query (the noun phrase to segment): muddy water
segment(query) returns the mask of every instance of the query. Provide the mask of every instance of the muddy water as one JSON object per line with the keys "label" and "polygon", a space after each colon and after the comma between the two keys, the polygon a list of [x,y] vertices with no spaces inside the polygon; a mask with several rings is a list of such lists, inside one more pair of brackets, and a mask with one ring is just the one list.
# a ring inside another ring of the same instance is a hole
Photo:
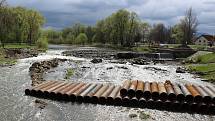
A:
{"label": "muddy water", "polygon": [[151,65],[138,65],[110,63],[110,61],[106,60],[101,63],[97,64],[92,64],[88,59],[72,57],[66,57],[61,55],[62,50],[49,50],[47,53],[41,54],[37,57],[30,58],[19,60],[17,64],[13,66],[9,67],[0,67],[0,116],[2,121],[48,121],[68,121],[72,120],[77,121],[83,120],[86,121],[116,121],[139,120],[138,116],[133,119],[129,118],[129,114],[133,113],[139,115],[138,110],[150,115],[150,118],[147,120],[167,120],[171,121],[173,120],[196,121],[200,120],[201,121],[205,120],[210,121],[215,120],[215,116],[202,115],[198,114],[193,114],[172,112],[146,109],[119,107],[101,105],[87,104],[81,104],[65,102],[61,102],[43,99],[48,105],[44,109],[40,109],[34,104],[34,100],[38,98],[24,96],[24,89],[29,86],[30,86],[31,82],[28,72],[29,67],[33,62],[38,61],[54,58],[68,58],[72,61],[67,61],[61,64],[57,67],[44,74],[44,79],[55,79],[64,80],[65,73],[67,68],[71,68],[75,71],[72,77],[65,81],[78,81],[97,82],[119,84],[121,83],[121,80],[128,79],[140,79],[146,81],[164,81],[167,79],[183,83],[188,82],[207,85],[207,83],[201,82],[199,78],[196,78],[192,75],[187,73],[185,74],[179,74],[175,73],[176,65],[167,65],[163,64]]}

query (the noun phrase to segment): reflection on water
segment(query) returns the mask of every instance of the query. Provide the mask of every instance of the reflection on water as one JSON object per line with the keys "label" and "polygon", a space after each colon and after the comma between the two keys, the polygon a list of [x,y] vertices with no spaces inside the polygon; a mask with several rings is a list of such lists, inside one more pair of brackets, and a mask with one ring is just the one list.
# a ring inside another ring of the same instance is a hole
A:
{"label": "reflection on water", "polygon": [[[50,79],[54,77],[54,79],[62,79],[64,75],[59,74],[59,71],[64,70],[70,65],[77,69],[77,72],[82,71],[82,76],[76,75],[77,80],[87,81],[104,82],[120,84],[122,80],[129,78],[134,79],[140,79],[146,81],[150,81],[159,80],[163,81],[167,79],[183,83],[188,81],[196,83],[207,84],[207,83],[200,82],[200,79],[194,79],[193,75],[185,73],[186,74],[178,74],[174,72],[177,66],[171,65],[165,65],[161,64],[155,65],[144,65],[140,66],[138,65],[122,64],[110,63],[107,61],[97,64],[93,64],[89,62],[89,60],[82,58],[70,57],[66,57],[61,55],[62,50],[51,50],[46,53],[41,54],[37,57],[23,59],[19,60],[17,64],[13,66],[9,67],[0,67],[0,111],[0,116],[2,121],[45,121],[69,121],[71,120],[78,121],[82,120],[87,121],[124,121],[131,120],[129,117],[127,114],[137,112],[137,110],[141,110],[151,115],[152,118],[148,120],[183,120],[188,121],[193,120],[215,120],[215,116],[211,116],[196,114],[180,113],[147,109],[140,109],[121,107],[87,104],[81,104],[65,102],[59,102],[50,100],[42,99],[49,104],[44,109],[40,109],[34,106],[34,100],[37,98],[29,97],[24,95],[24,89],[30,85],[31,81],[28,72],[30,65],[34,62],[58,57],[59,58],[65,58],[82,61],[76,65],[73,61],[63,63],[59,66],[48,73],[44,75],[46,79]],[[82,66],[90,67],[84,70],[80,69]],[[123,66],[127,67],[127,69],[120,68]],[[139,120],[141,119],[135,118],[133,120]],[[75,77],[70,78],[73,80]],[[108,67],[114,67],[111,69]]]}

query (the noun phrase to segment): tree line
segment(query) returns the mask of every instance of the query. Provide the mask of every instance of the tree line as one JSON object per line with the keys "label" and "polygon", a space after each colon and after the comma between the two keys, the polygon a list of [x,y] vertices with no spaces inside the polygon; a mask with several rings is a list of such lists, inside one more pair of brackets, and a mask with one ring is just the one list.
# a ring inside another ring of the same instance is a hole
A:
{"label": "tree line", "polygon": [[42,43],[43,41],[48,40],[49,43],[58,44],[90,44],[94,43],[109,44],[121,46],[126,47],[131,47],[138,43],[147,43],[150,45],[158,45],[161,43],[180,43],[184,46],[192,43],[192,39],[195,32],[198,24],[197,17],[191,7],[186,11],[185,15],[176,25],[172,26],[166,26],[162,23],[159,23],[152,25],[140,19],[138,15],[134,12],[129,11],[125,9],[121,9],[117,11],[109,16],[101,20],[97,21],[95,25],[85,25],[80,23],[76,23],[71,26],[61,29],[63,30],[45,29],[41,30],[41,26],[44,24],[45,20],[40,12],[22,7],[11,7],[6,5],[4,0],[0,0],[0,43],[4,44],[5,43],[26,43],[31,44],[37,41]]}
{"label": "tree line", "polygon": [[45,21],[45,19],[41,14],[41,13],[35,10],[29,9],[22,7],[11,7],[7,5],[5,0],[1,0],[0,3],[0,43],[4,48],[4,44],[7,43],[24,43],[33,44],[40,38],[41,32],[40,30]]}
{"label": "tree line", "polygon": [[186,12],[184,17],[174,26],[166,26],[162,23],[159,23],[152,25],[148,23],[141,20],[135,12],[131,12],[125,9],[118,10],[117,12],[101,20],[97,21],[96,25],[92,26],[87,26],[80,23],[75,24],[70,27],[63,28],[60,32],[52,29],[45,30],[44,32],[47,36],[50,43],[59,44],[63,43],[66,44],[90,44],[95,43],[110,44],[117,45],[125,47],[130,47],[135,45],[135,43],[141,42],[148,43],[151,45],[155,44],[164,43],[171,43],[169,44],[181,43],[184,47],[188,44],[192,44],[192,39],[197,27],[198,23],[197,18],[191,7]]}

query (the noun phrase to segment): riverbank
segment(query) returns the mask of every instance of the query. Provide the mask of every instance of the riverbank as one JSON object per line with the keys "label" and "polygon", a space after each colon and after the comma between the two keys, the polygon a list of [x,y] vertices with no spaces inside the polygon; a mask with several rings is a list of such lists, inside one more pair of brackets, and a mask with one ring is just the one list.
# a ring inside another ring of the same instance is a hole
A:
{"label": "riverbank", "polygon": [[35,45],[30,45],[32,46],[25,44],[7,44],[3,47],[5,48],[0,48],[0,66],[10,66],[16,64],[17,60],[17,59],[21,59],[26,58],[33,57],[37,56],[40,52],[44,52],[45,51],[41,49],[37,49]]}
{"label": "riverbank", "polygon": [[186,68],[191,72],[189,73],[193,73],[198,75],[202,78],[203,78],[204,81],[207,81],[215,84],[215,53],[211,52],[204,51],[200,51],[198,52],[185,60],[185,64]]}

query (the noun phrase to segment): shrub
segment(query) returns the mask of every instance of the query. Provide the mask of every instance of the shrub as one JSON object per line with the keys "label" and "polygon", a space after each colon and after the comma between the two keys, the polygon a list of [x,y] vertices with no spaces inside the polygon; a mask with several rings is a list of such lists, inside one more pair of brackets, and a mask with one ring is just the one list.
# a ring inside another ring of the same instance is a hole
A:
{"label": "shrub", "polygon": [[42,37],[38,39],[36,43],[36,46],[40,49],[47,49],[48,47],[48,41],[46,37]]}
{"label": "shrub", "polygon": [[76,37],[75,42],[75,44],[82,44],[83,45],[87,43],[88,39],[85,33],[81,33]]}

